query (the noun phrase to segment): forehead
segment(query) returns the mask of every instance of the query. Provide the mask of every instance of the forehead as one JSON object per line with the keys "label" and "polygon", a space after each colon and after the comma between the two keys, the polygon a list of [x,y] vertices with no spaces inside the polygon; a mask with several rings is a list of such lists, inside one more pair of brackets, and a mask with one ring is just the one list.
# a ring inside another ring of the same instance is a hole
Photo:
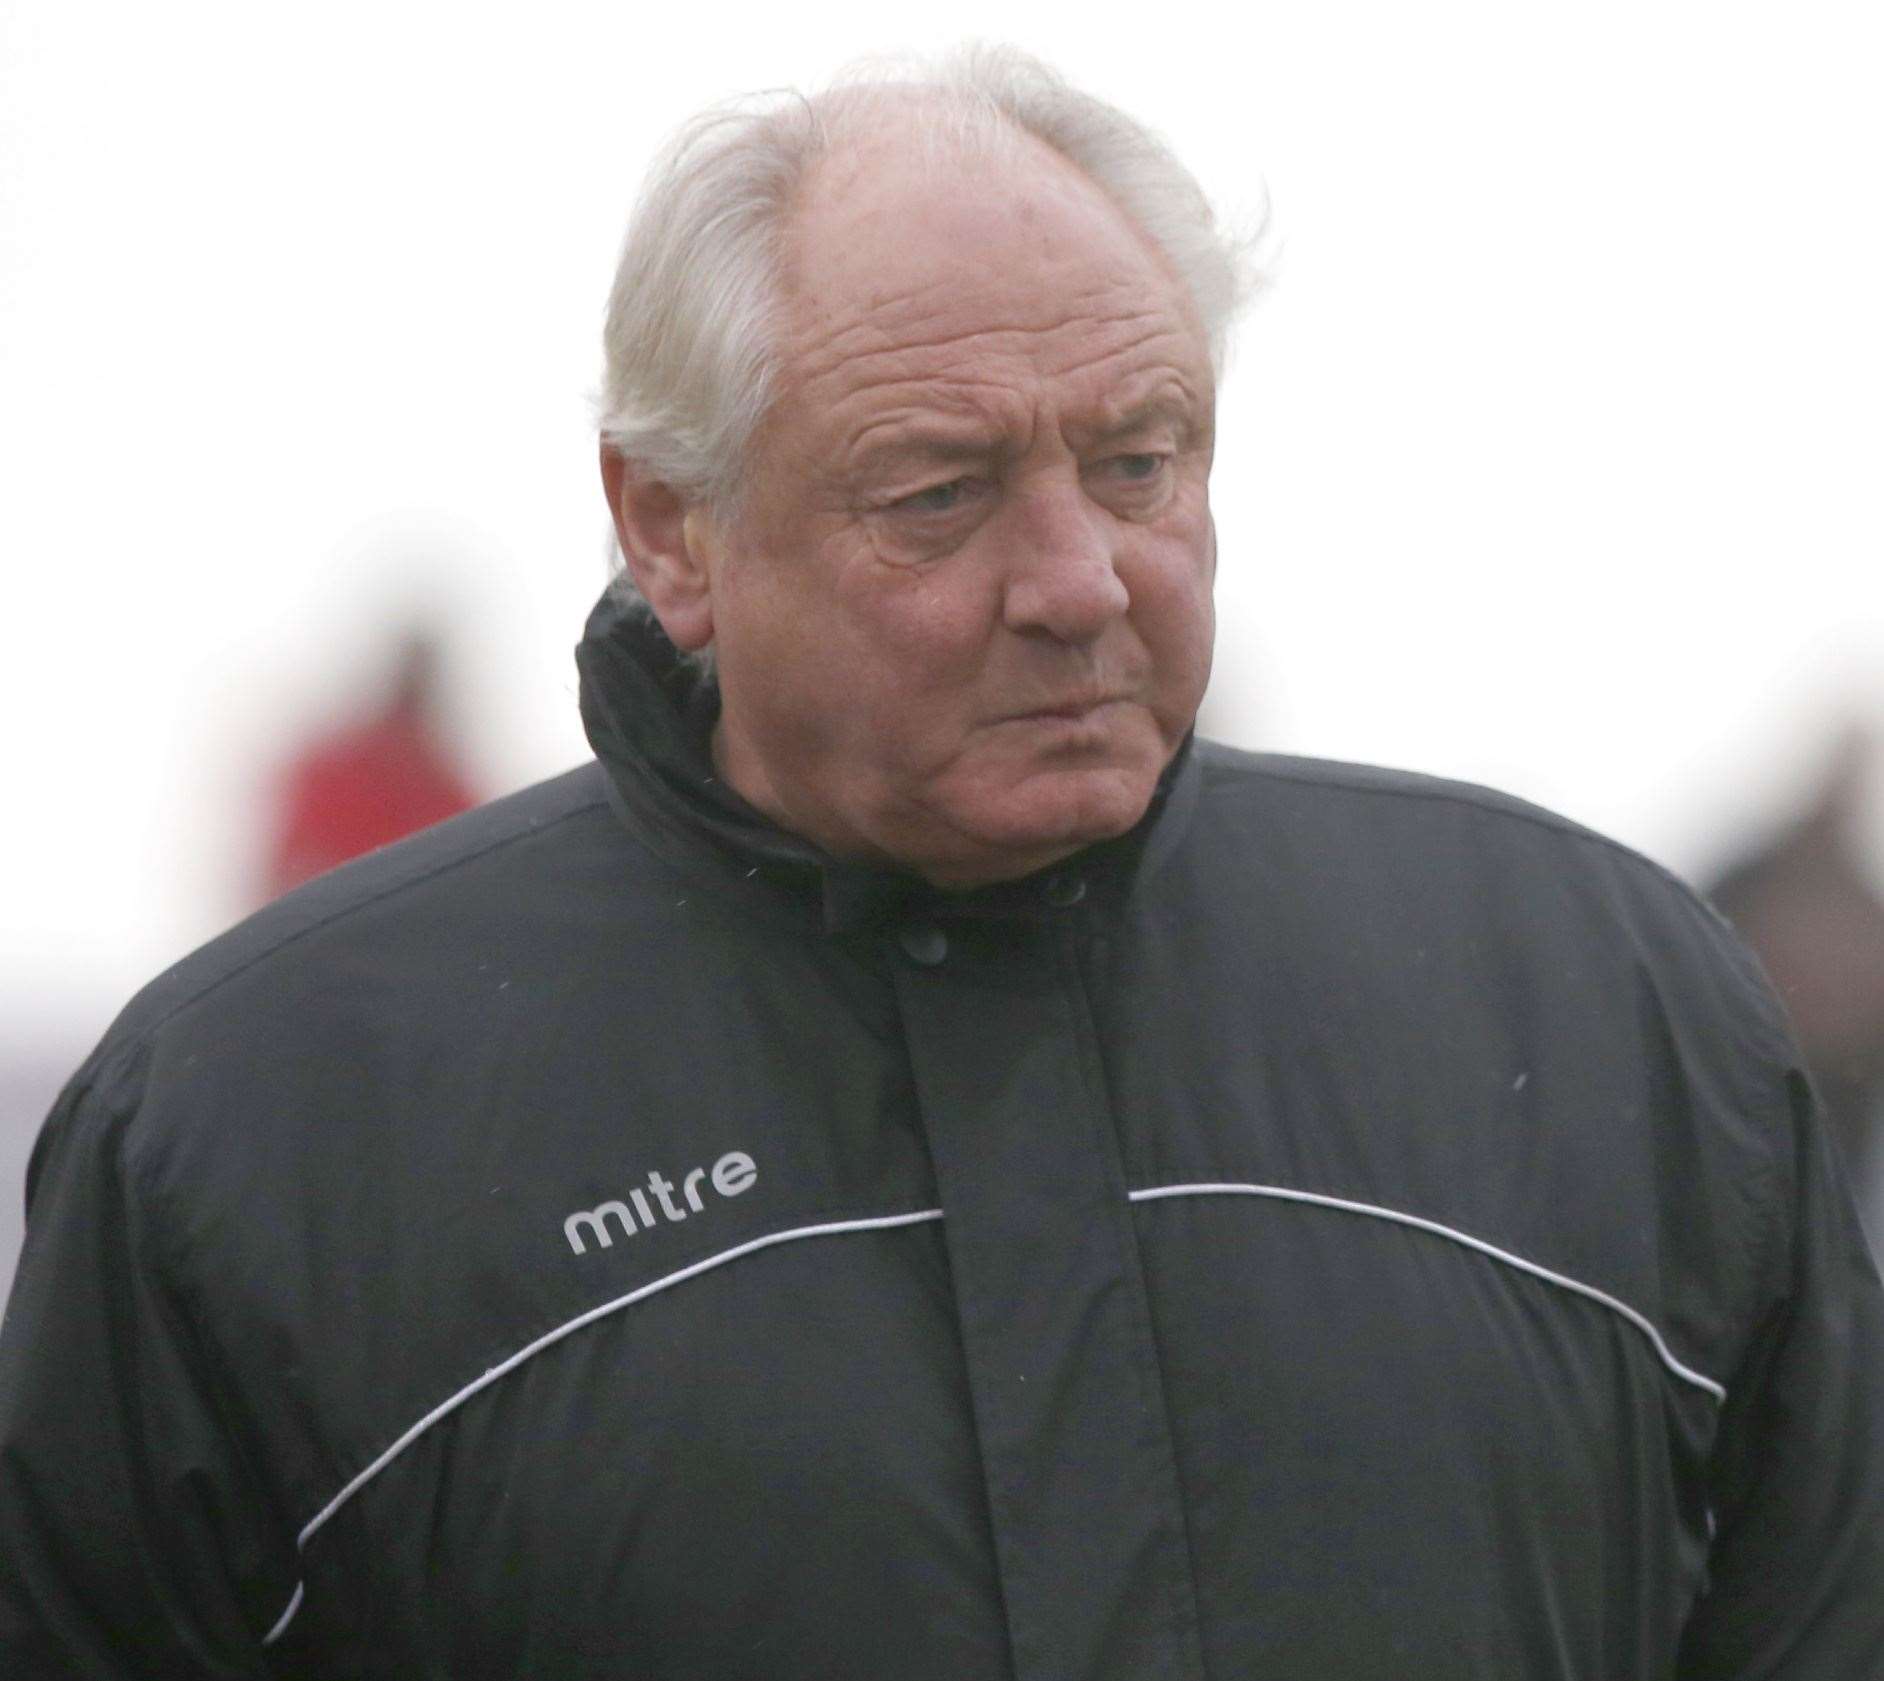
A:
{"label": "forehead", "polygon": [[1204,412],[1212,399],[1208,351],[1188,295],[1159,251],[1092,182],[1031,137],[1020,136],[1007,155],[947,157],[893,140],[859,146],[825,159],[811,176],[785,236],[779,420],[836,449],[893,412],[950,414],[1021,423],[1030,415],[1099,426],[1143,402],[1176,402]]}

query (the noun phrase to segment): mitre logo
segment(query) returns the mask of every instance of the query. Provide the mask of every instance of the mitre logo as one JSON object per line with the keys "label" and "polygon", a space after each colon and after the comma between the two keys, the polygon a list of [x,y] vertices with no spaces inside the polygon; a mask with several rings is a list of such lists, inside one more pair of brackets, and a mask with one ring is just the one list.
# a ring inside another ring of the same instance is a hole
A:
{"label": "mitre logo", "polygon": [[[604,1250],[613,1246],[610,1221],[617,1223],[624,1238],[656,1225],[656,1217],[648,1199],[651,1192],[665,1220],[673,1224],[687,1219],[689,1209],[698,1215],[707,1209],[700,1189],[702,1181],[709,1181],[717,1194],[726,1199],[744,1194],[756,1182],[757,1168],[751,1156],[735,1150],[721,1156],[710,1169],[696,1167],[685,1174],[678,1187],[656,1170],[648,1174],[646,1188],[637,1187],[627,1191],[627,1201],[609,1200],[592,1209],[575,1211],[564,1222],[565,1236],[576,1255],[586,1254],[585,1232]],[[683,1207],[674,1199],[676,1188],[687,1206]]]}

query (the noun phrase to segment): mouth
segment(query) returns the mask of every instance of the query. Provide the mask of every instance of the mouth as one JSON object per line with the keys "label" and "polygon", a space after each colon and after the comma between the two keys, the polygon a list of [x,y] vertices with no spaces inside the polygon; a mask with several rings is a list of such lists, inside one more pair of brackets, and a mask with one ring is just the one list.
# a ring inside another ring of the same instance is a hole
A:
{"label": "mouth", "polygon": [[1103,708],[1123,701],[1126,697],[1115,694],[1080,696],[1011,714],[1008,721],[1052,721],[1075,722],[1082,721]]}

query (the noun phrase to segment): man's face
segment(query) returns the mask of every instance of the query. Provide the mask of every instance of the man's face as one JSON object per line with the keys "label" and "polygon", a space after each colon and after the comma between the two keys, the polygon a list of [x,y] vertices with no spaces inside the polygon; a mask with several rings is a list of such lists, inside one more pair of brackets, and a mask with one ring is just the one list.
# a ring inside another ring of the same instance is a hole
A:
{"label": "man's face", "polygon": [[1211,663],[1214,536],[1207,503],[1214,395],[1208,352],[1186,295],[1161,259],[1098,190],[1044,149],[1008,166],[934,164],[884,146],[823,163],[788,234],[782,375],[776,403],[757,437],[746,499],[730,529],[709,529],[712,627],[724,704],[714,755],[727,781],[784,826],[839,855],[898,862],[947,887],[1020,876],[1136,823],[1199,707]]}

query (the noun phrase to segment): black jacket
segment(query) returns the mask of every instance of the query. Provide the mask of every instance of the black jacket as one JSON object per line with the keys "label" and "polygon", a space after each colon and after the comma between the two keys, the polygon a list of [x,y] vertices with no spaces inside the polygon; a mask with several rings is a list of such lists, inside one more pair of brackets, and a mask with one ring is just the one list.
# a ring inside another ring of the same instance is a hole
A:
{"label": "black jacket", "polygon": [[1884,1677],[1884,1304],[1775,1005],[1720,920],[1656,866],[1548,814],[1487,792],[1381,771],[1187,749],[1140,829],[1042,877],[962,896],[829,861],[769,827],[710,778],[711,693],[691,691],[661,640],[603,608],[580,655],[593,764],[317,881],[188,959],[136,999],[64,1095],[33,1160],[28,1236],[0,1347],[0,1674],[38,1676],[631,1677],[638,1681],[1149,1681],[1630,1681]]}

